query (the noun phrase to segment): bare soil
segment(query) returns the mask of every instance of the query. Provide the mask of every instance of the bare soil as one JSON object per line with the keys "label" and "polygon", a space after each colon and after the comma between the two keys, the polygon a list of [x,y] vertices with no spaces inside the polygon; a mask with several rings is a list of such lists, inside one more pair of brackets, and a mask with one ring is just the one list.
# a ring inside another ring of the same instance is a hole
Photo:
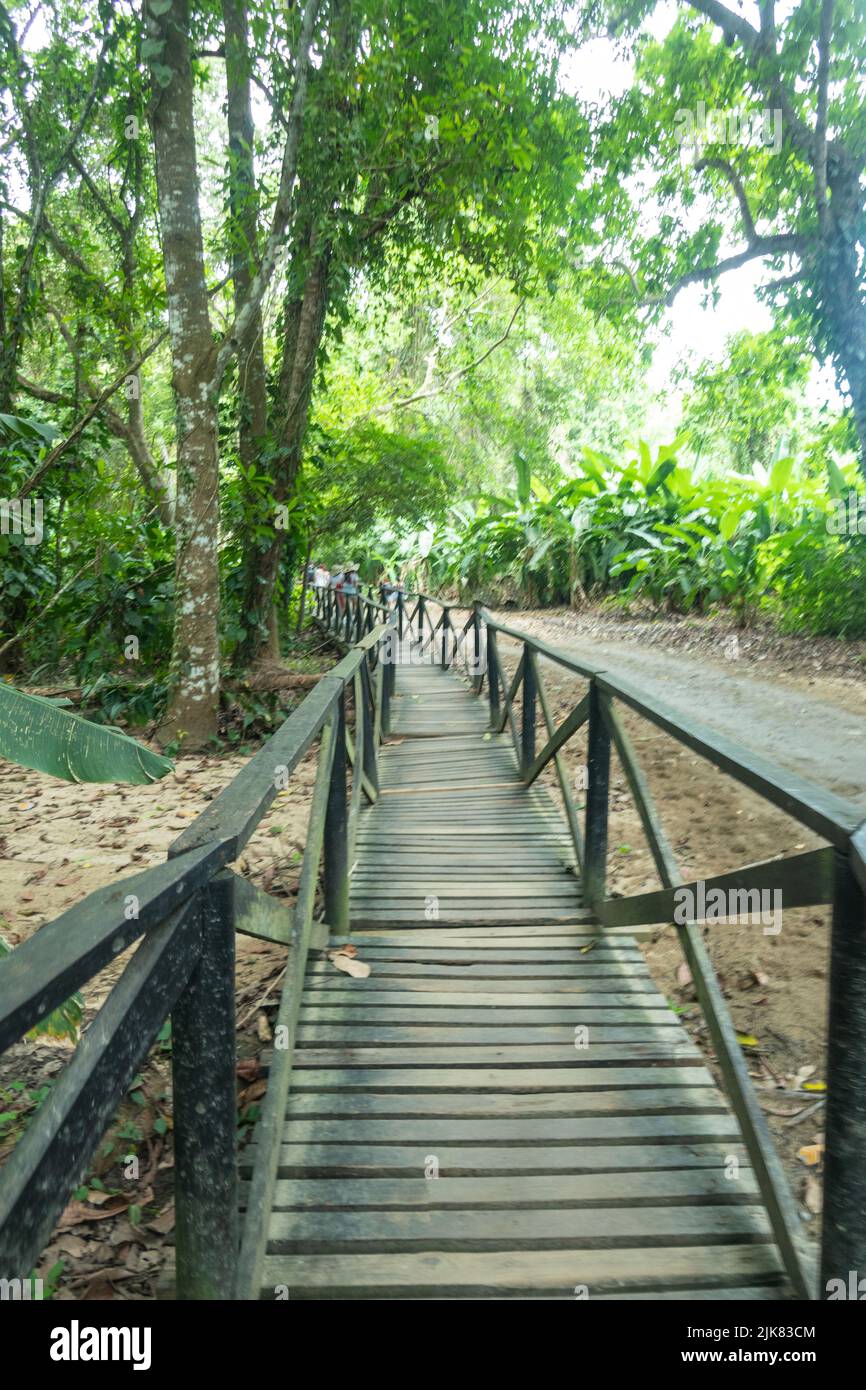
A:
{"label": "bare soil", "polygon": [[[0,878],[0,936],[13,948],[95,889],[163,861],[170,844],[240,770],[255,748],[224,755],[177,758],[175,774],[148,786],[71,785],[0,761]],[[173,1238],[171,1039],[167,1035],[152,1048],[81,1185],[61,1217],[35,1273],[49,1283],[57,1300],[153,1299]],[[238,1117],[242,1141],[252,1127],[265,1088],[258,1057],[270,1041],[272,1011],[278,1003],[286,950],[240,934],[237,939]],[[280,793],[234,868],[274,896],[291,901],[296,892],[316,765],[315,750],[300,763],[287,790]],[[0,1164],[8,1157],[74,1051],[74,1040],[39,1034],[24,1040],[0,1057]],[[91,1023],[131,956],[128,951],[83,989],[83,1027]]]}

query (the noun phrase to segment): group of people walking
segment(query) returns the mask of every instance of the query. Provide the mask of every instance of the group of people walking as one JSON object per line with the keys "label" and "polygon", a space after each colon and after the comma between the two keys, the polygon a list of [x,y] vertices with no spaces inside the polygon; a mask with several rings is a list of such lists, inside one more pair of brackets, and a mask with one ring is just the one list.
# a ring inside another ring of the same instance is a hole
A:
{"label": "group of people walking", "polygon": [[[358,565],[354,563],[338,567],[332,572],[322,562],[308,565],[306,577],[307,584],[317,591],[334,590],[339,611],[343,611],[347,597],[353,597],[359,593],[361,584]],[[383,602],[390,608],[397,603],[398,596],[405,589],[401,581],[392,581],[390,575],[386,574],[381,577],[378,585]]]}

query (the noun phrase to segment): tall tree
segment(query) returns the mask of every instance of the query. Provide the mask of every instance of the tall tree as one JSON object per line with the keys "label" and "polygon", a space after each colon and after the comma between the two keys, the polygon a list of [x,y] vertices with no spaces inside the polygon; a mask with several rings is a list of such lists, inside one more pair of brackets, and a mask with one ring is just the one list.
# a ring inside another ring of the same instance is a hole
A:
{"label": "tall tree", "polygon": [[[272,429],[275,440],[274,495],[284,505],[291,497],[303,454],[311,398],[328,315],[337,332],[357,276],[381,274],[387,252],[398,269],[420,253],[431,267],[457,249],[469,265],[497,268],[517,280],[551,267],[552,251],[574,211],[585,129],[572,103],[557,96],[558,60],[568,41],[559,4],[539,0],[442,0],[433,8],[423,0],[406,0],[397,13],[383,0],[332,0],[326,52],[310,86],[317,116],[305,128],[281,327],[281,355]],[[241,654],[249,661],[266,652],[284,533],[276,526],[268,538],[248,552],[244,579],[246,635]]]}
{"label": "tall tree", "polygon": [[319,0],[308,0],[299,21],[294,67],[294,87],[276,200],[261,258],[228,332],[216,343],[209,316],[200,209],[188,0],[144,0],[147,29],[146,53],[153,79],[152,122],[172,351],[172,379],[177,408],[177,544],[175,618],[170,699],[161,731],[165,738],[183,737],[189,747],[199,747],[215,733],[220,683],[219,624],[219,461],[217,419],[219,391],[229,362],[248,347],[290,218],[301,123],[306,95],[308,59]]}
{"label": "tall tree", "polygon": [[[866,259],[864,255],[864,170],[866,166],[866,110],[862,98],[866,44],[866,13],[860,0],[802,0],[780,12],[773,0],[760,0],[755,20],[717,0],[681,0],[682,13],[663,42],[651,42],[639,31],[656,0],[605,1],[595,10],[621,34],[635,37],[637,60],[636,84],[597,127],[597,163],[601,170],[596,190],[604,220],[605,270],[601,273],[600,300],[613,304],[634,299],[660,314],[687,285],[715,286],[722,275],[759,260],[776,272],[765,291],[780,315],[795,325],[821,361],[831,356],[850,399],[860,443],[861,468],[866,476]],[[634,206],[632,175],[650,181],[640,212]]]}

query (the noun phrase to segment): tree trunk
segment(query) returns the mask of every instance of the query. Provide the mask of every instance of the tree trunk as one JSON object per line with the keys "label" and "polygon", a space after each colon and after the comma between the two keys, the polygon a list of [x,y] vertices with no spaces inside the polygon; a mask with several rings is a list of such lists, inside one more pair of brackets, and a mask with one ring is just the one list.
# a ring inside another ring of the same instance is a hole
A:
{"label": "tree trunk", "polygon": [[[247,14],[244,0],[223,0],[222,8],[224,17],[229,148],[229,198],[231,218],[231,270],[236,314],[246,300],[257,268],[258,203],[254,159],[254,125],[252,113]],[[239,457],[246,468],[259,462],[267,429],[267,383],[263,341],[262,315],[259,308],[254,315],[241,343],[238,358],[239,421],[238,428]]]}
{"label": "tree trunk", "polygon": [[[278,391],[280,406],[277,435],[279,445],[274,477],[274,496],[277,503],[285,503],[291,498],[300,463],[307,426],[317,356],[323,333],[328,294],[329,251],[311,252],[309,268],[301,291],[288,299],[284,311],[284,344]],[[272,539],[262,548],[248,550],[243,587],[243,604],[247,631],[237,653],[239,664],[253,664],[269,655],[269,633],[286,530],[275,524]]]}
{"label": "tree trunk", "polygon": [[862,276],[859,270],[858,248],[850,229],[856,226],[862,198],[858,187],[841,186],[830,181],[833,194],[820,262],[820,313],[827,330],[827,338],[837,364],[842,368],[847,382],[858,439],[860,471],[866,479],[866,310],[862,295]]}
{"label": "tree trunk", "polygon": [[[200,748],[216,733],[220,680],[218,619],[219,609],[218,539],[219,535],[217,415],[215,394],[210,390],[214,353],[204,269],[188,30],[189,16],[188,0],[173,0],[166,11],[156,14],[147,0],[147,37],[163,45],[154,63],[154,103],[152,120],[172,354],[172,376],[177,418],[177,463],[175,609],[169,704],[159,732],[163,740],[182,740],[184,747]],[[171,75],[165,86],[160,80],[168,69]]]}

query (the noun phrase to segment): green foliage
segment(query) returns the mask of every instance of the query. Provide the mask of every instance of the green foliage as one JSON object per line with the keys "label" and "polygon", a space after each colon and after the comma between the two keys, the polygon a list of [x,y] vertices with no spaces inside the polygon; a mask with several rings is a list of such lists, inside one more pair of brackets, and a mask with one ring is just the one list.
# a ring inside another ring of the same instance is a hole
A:
{"label": "green foliage", "polygon": [[[762,607],[779,615],[789,627],[859,636],[866,628],[857,599],[866,578],[866,538],[856,534],[833,535],[838,503],[822,478],[815,477],[788,455],[777,458],[768,472],[758,463],[750,474],[704,475],[678,461],[686,440],[682,436],[653,455],[645,442],[621,461],[586,447],[574,476],[552,491],[533,477],[528,500],[487,495],[454,510],[448,524],[432,535],[422,567],[433,585],[453,584],[466,595],[508,583],[521,602],[577,602],[589,596],[613,595],[624,604],[640,600],[673,612],[705,611],[720,604],[730,607],[742,623],[751,620]],[[834,492],[849,487],[845,473],[833,462],[830,478]]]}
{"label": "green foliage", "polygon": [[172,763],[119,731],[103,727],[62,709],[52,700],[19,691],[0,680],[0,756],[20,765],[70,781],[148,783],[164,777],[172,768]]}
{"label": "green foliage", "polygon": [[[26,1036],[31,1041],[40,1036],[47,1036],[55,1038],[65,1038],[73,1042],[77,1042],[84,1009],[84,999],[79,993],[75,993],[39,1022]],[[2,961],[11,955],[10,948],[0,935],[0,972],[2,972]],[[39,1094],[30,1091],[30,1101],[35,1104],[45,1098],[46,1090]],[[12,1115],[0,1115],[0,1131],[5,1119],[11,1121]],[[17,1083],[13,1083],[13,1088],[23,1089]]]}
{"label": "green foliage", "polygon": [[809,374],[810,360],[800,344],[781,332],[755,333],[743,331],[730,338],[725,358],[720,363],[705,362],[694,374],[694,386],[684,402],[682,421],[698,459],[712,461],[714,469],[729,468],[741,473],[751,473],[756,463],[769,468],[780,439],[785,438],[787,450],[794,451],[803,446],[802,397]]}

